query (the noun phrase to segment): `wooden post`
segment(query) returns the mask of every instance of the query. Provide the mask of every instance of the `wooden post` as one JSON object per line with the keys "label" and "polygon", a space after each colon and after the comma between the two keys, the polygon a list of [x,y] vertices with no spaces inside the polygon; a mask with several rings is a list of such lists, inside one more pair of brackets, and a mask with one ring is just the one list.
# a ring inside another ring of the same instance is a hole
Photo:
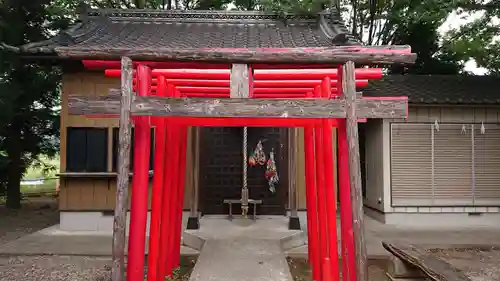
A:
{"label": "wooden post", "polygon": [[[235,99],[247,99],[250,97],[249,78],[249,67],[245,64],[232,64],[232,67],[230,79],[230,98]],[[248,209],[249,195],[247,183],[247,169],[248,165],[247,160],[247,127],[243,127],[243,145],[242,149],[243,159],[243,180],[242,178],[243,185],[241,191],[241,202],[242,216],[246,218],[248,213]]]}
{"label": "wooden post", "polygon": [[121,83],[121,105],[119,125],[119,145],[117,186],[116,197],[116,202],[114,214],[113,236],[112,255],[113,262],[112,271],[112,281],[123,281],[125,273],[125,250],[126,228],[126,222],[128,203],[129,172],[130,164],[131,130],[131,115],[130,113],[132,101],[132,89],[133,71],[131,58],[126,57],[121,58],[121,68],[122,72]]}
{"label": "wooden post", "polygon": [[190,211],[190,215],[188,219],[187,225],[187,229],[190,230],[195,229],[199,229],[198,203],[199,183],[199,141],[200,127],[191,127],[192,137],[191,145],[192,153],[193,164],[192,183],[191,202]]}
{"label": "wooden post", "polygon": [[359,145],[358,128],[356,112],[357,108],[356,100],[355,79],[355,66],[354,62],[347,62],[343,69],[342,84],[346,105],[346,121],[347,139],[349,150],[348,156],[349,160],[349,170],[351,190],[352,211],[353,219],[353,229],[356,258],[357,281],[368,281],[366,247],[364,234],[363,215],[363,204],[361,180]]}
{"label": "wooden post", "polygon": [[290,210],[289,227],[290,230],[301,230],[300,220],[298,216],[297,209],[297,202],[296,179],[296,159],[297,151],[296,146],[297,132],[297,128],[288,128],[288,163],[289,187],[289,208]]}

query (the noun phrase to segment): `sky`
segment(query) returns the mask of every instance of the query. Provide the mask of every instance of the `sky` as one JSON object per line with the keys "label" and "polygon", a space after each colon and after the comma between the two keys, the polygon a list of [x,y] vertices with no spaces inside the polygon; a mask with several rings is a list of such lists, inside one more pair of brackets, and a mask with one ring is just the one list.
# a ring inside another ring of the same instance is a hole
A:
{"label": "sky", "polygon": [[[456,29],[473,21],[481,17],[484,12],[477,12],[471,13],[465,12],[458,15],[457,12],[452,12],[443,24],[438,30],[442,35],[448,31],[452,29]],[[475,60],[471,59],[465,63],[465,70],[472,73],[476,75],[485,75],[489,73],[485,68],[481,68],[477,66]]]}

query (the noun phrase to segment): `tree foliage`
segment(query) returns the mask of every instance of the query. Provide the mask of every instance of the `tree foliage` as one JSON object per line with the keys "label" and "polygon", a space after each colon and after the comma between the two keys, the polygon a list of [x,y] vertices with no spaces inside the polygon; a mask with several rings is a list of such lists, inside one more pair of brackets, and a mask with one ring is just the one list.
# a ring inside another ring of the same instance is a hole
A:
{"label": "tree foliage", "polygon": [[0,4],[0,43],[4,46],[0,50],[0,107],[0,180],[7,193],[7,207],[12,208],[20,208],[20,180],[27,167],[41,155],[54,155],[57,149],[58,113],[55,109],[59,101],[58,85],[60,80],[60,73],[59,69],[49,64],[44,64],[27,61],[5,46],[19,46],[27,43],[45,40],[54,28],[59,29],[61,21],[46,11],[46,7],[50,4],[48,0],[3,0]]}
{"label": "tree foliage", "polygon": [[500,43],[499,39],[500,31],[500,1],[496,0],[486,1],[481,1],[469,0],[459,4],[457,15],[464,18],[471,18],[475,15],[479,15],[469,23],[458,28],[453,29],[447,33],[444,39],[444,45],[461,55],[463,60],[474,59],[479,67],[483,67],[489,70],[491,74],[500,75]]}
{"label": "tree foliage", "polygon": [[441,44],[441,37],[437,30],[444,23],[450,13],[457,8],[458,2],[446,0],[429,0],[425,1],[411,0],[400,0],[396,1],[386,0],[369,0],[355,1],[345,0],[343,7],[351,6],[356,8],[344,12],[347,16],[349,25],[352,33],[360,38],[366,45],[378,45],[401,44],[410,45],[418,57],[416,64],[405,70],[400,67],[394,67],[390,70],[397,72],[408,72],[422,74],[456,74],[463,70],[459,55],[447,45]]}

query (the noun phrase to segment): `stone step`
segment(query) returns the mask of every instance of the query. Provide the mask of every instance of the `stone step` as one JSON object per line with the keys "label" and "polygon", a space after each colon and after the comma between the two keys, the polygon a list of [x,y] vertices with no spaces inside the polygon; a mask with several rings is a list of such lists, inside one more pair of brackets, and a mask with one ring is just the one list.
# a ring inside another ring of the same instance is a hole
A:
{"label": "stone step", "polygon": [[264,239],[257,239],[237,237],[229,239],[210,239],[206,241],[191,275],[190,281],[293,281],[284,253],[278,240]]}

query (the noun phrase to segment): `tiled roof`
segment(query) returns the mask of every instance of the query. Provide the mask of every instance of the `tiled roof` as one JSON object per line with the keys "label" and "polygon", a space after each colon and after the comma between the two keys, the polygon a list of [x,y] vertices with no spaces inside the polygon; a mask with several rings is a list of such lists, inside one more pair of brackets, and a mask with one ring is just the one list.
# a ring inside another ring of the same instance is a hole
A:
{"label": "tiled roof", "polygon": [[500,104],[500,77],[488,76],[469,76],[447,75],[389,75],[380,80],[374,81],[370,81],[369,87],[362,89],[363,96],[408,96],[410,104],[451,104],[476,105]]}
{"label": "tiled roof", "polygon": [[287,15],[283,18],[271,13],[239,11],[192,11],[170,10],[88,10],[81,18],[80,22],[50,40],[29,44],[22,48],[23,52],[34,53],[53,53],[56,46],[67,46],[99,48],[153,48],[157,47],[184,48],[282,48],[305,47],[326,47],[334,45],[359,45],[359,42],[350,36],[337,11],[324,11],[315,16],[295,15]]}

